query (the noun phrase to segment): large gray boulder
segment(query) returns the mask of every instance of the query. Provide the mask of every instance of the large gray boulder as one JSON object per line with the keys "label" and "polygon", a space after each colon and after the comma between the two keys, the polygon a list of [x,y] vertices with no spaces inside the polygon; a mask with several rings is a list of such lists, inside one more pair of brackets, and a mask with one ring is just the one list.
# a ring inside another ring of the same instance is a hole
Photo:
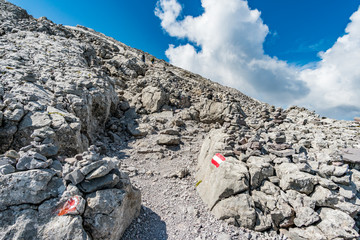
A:
{"label": "large gray boulder", "polygon": [[0,209],[5,209],[11,206],[23,204],[38,204],[45,200],[50,198],[55,197],[59,194],[59,189],[61,192],[62,180],[55,176],[55,172],[50,169],[40,169],[38,170],[33,170],[18,172],[13,173],[5,175],[0,175],[0,185],[2,186],[0,189],[1,198],[0,199]]}
{"label": "large gray boulder", "polygon": [[316,226],[324,233],[326,233],[326,236],[330,239],[340,238],[343,239],[355,239],[359,237],[359,229],[355,228],[355,220],[345,213],[341,211],[328,208],[321,208],[319,216],[323,220]]}
{"label": "large gray boulder", "polygon": [[254,204],[251,198],[248,194],[238,194],[238,195],[231,197],[225,199],[216,204],[212,211],[215,216],[220,219],[231,219],[231,218],[235,221],[235,225],[251,229],[253,229],[255,225],[256,221],[256,216],[257,216],[255,211]]}
{"label": "large gray boulder", "polygon": [[162,90],[158,88],[150,86],[148,86],[142,90],[142,95],[141,100],[144,108],[151,113],[157,112],[163,105],[167,103],[167,97],[166,93]]}
{"label": "large gray boulder", "polygon": [[90,240],[91,238],[87,232],[83,228],[83,219],[79,216],[68,216],[56,217],[51,209],[48,211],[42,209],[38,211],[34,209],[29,208],[24,205],[22,209],[11,209],[0,212],[0,223],[1,227],[0,236],[1,239],[67,239],[86,240]]}
{"label": "large gray boulder", "polygon": [[305,239],[322,240],[326,240],[328,239],[324,233],[316,226],[310,226],[306,228],[290,228],[289,230],[281,229],[281,233],[282,233],[286,236],[291,239]]}
{"label": "large gray boulder", "polygon": [[[200,184],[198,185],[197,190],[200,196],[207,205],[208,205],[211,210],[215,204],[222,200],[237,194],[247,191],[249,188],[249,175],[248,170],[245,164],[236,159],[232,157],[227,157],[225,161],[217,168],[213,165],[211,167],[212,171],[205,175]],[[209,163],[210,164],[211,159],[210,158]]]}
{"label": "large gray boulder", "polygon": [[247,160],[246,164],[248,165],[251,179],[251,186],[253,189],[258,187],[261,185],[262,181],[274,175],[274,169],[270,162],[270,159],[261,158],[261,157],[252,156]]}
{"label": "large gray boulder", "polygon": [[241,116],[245,115],[242,110],[240,104],[237,102],[231,103],[219,102],[206,99],[196,106],[196,108],[199,112],[199,117],[201,122],[209,123],[213,123],[217,122],[222,123],[224,122],[227,115],[234,114],[240,114]]}
{"label": "large gray boulder", "polygon": [[280,178],[280,187],[284,190],[288,190],[292,189],[302,193],[309,194],[313,192],[315,186],[318,182],[318,178],[315,176],[308,173],[302,172],[301,172],[296,164],[290,163],[283,163],[275,167],[278,175]]}
{"label": "large gray boulder", "polygon": [[200,152],[199,152],[197,168],[196,179],[198,181],[202,180],[205,177],[211,172],[215,170],[214,166],[212,166],[211,161],[212,157],[217,153],[222,153],[226,146],[226,142],[225,141],[228,136],[229,135],[225,133],[220,129],[212,129],[209,133],[207,137],[205,139],[202,145]]}
{"label": "large gray boulder", "polygon": [[105,239],[118,240],[132,221],[133,218],[139,214],[141,205],[140,191],[131,190],[127,192],[119,189],[106,189],[97,191],[86,196],[87,206],[84,215],[84,226],[91,231],[91,234],[94,239]]}

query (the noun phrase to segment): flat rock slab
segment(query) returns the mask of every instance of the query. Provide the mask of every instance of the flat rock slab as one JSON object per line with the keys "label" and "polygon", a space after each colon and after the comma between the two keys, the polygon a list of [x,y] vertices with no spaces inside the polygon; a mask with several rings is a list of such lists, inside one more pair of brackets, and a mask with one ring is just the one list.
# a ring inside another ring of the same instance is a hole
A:
{"label": "flat rock slab", "polygon": [[343,158],[344,162],[355,163],[360,163],[360,149],[350,148],[348,149],[344,149],[343,152]]}
{"label": "flat rock slab", "polygon": [[115,186],[120,180],[119,177],[115,174],[108,174],[108,175],[98,178],[90,180],[86,180],[80,183],[80,189],[87,193],[94,192],[94,191],[106,188],[111,188]]}
{"label": "flat rock slab", "polygon": [[37,204],[47,199],[58,195],[58,190],[63,184],[61,179],[54,176],[56,172],[49,170],[32,170],[20,172],[16,172],[11,174],[0,176],[0,186],[2,186],[0,189],[0,210],[10,206],[18,205],[27,203],[32,204]]}
{"label": "flat rock slab", "polygon": [[164,145],[175,146],[180,144],[180,138],[178,136],[172,135],[159,135],[157,140],[157,144],[162,145]]}
{"label": "flat rock slab", "polygon": [[31,209],[29,209],[17,212],[12,210],[7,210],[0,212],[0,239],[36,239],[40,240],[51,239],[62,239],[85,240],[89,240],[91,239],[82,226],[83,221],[80,216],[68,216],[54,217],[51,212],[44,215],[39,211]]}
{"label": "flat rock slab", "polygon": [[245,164],[239,161],[232,157],[228,157],[217,169],[212,165],[213,170],[203,178],[201,183],[198,185],[197,190],[200,196],[210,209],[218,202],[235,194],[243,192],[249,189],[249,173],[247,168]]}

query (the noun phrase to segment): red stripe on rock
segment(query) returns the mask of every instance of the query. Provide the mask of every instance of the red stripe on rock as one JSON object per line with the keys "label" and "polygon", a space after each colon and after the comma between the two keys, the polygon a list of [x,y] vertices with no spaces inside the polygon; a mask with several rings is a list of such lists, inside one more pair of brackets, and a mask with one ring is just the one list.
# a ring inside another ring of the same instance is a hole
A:
{"label": "red stripe on rock", "polygon": [[218,168],[219,167],[219,163],[213,159],[211,160],[212,164],[213,164]]}

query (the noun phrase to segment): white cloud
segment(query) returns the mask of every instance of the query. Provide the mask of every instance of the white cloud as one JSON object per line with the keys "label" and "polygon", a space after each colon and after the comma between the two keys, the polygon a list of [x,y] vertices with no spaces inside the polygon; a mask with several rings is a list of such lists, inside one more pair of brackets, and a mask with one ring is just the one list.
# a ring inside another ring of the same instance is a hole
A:
{"label": "white cloud", "polygon": [[338,38],[335,44],[325,52],[320,54],[321,60],[314,69],[303,70],[300,75],[303,80],[307,83],[312,91],[303,99],[297,103],[306,105],[311,107],[330,116],[336,116],[340,118],[351,118],[355,115],[360,115],[360,7],[350,18],[351,21],[345,29],[346,34]]}
{"label": "white cloud", "polygon": [[[161,25],[171,36],[188,40],[189,44],[177,46],[170,45],[166,53],[171,63],[197,73],[228,86],[235,87],[244,93],[263,101],[278,105],[287,106],[297,103],[325,112],[326,108],[333,108],[342,109],[342,105],[349,109],[355,109],[360,106],[360,101],[352,101],[359,100],[354,89],[359,89],[360,80],[359,75],[360,48],[359,44],[360,22],[359,11],[352,16],[351,21],[346,30],[348,34],[339,39],[333,47],[322,55],[322,61],[312,70],[308,69],[304,70],[290,65],[285,62],[264,54],[263,44],[269,31],[268,27],[263,23],[258,10],[251,10],[245,0],[229,0],[225,1],[211,0],[201,0],[205,12],[198,17],[186,16],[182,19],[178,19],[183,7],[175,0],[159,0],[155,13],[161,20]],[[336,94],[340,91],[344,95],[341,102]],[[201,51],[195,50],[198,45]],[[331,82],[331,87],[327,84]]]}

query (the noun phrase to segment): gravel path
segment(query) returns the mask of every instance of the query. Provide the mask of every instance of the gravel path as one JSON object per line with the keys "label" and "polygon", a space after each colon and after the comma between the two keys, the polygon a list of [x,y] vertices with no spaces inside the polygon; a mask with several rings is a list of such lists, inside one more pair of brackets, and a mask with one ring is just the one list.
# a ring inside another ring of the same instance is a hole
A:
{"label": "gravel path", "polygon": [[[196,192],[196,184],[194,177],[196,166],[197,153],[199,152],[202,138],[204,134],[198,134],[196,139],[191,137],[183,138],[183,145],[178,149],[164,148],[161,152],[149,153],[140,153],[138,142],[136,141],[129,143],[128,147],[119,152],[114,151],[114,154],[121,154],[122,157],[126,156],[123,161],[122,169],[128,172],[131,178],[133,185],[140,189],[142,194],[142,207],[140,215],[130,226],[123,235],[122,240],[128,240],[147,239],[151,240],[178,239],[216,239],[220,240],[237,239],[285,239],[275,233],[269,234],[263,234],[229,225],[224,221],[216,219],[209,211]],[[148,149],[152,148],[156,150],[156,146],[152,145],[152,139],[146,139]],[[144,140],[143,138],[140,145],[144,146]],[[116,149],[115,145],[112,149]]]}

